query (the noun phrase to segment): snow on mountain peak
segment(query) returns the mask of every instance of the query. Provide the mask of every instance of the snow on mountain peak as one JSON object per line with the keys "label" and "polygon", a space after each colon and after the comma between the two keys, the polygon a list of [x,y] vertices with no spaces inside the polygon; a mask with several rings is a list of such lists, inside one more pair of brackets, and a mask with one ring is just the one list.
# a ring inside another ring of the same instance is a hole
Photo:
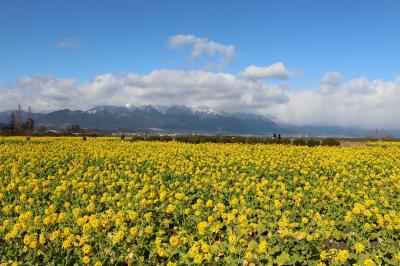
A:
{"label": "snow on mountain peak", "polygon": [[212,116],[222,115],[224,114],[206,106],[194,106],[196,107],[192,107],[192,111],[195,115],[196,113],[200,114]]}
{"label": "snow on mountain peak", "polygon": [[176,113],[186,113],[188,112],[203,118],[221,116],[225,115],[224,113],[213,109],[206,106],[199,106],[189,107],[181,105],[172,106],[166,107],[167,106],[151,105],[141,105],[127,104],[124,106],[102,105],[93,108],[86,111],[86,113],[90,114],[107,113],[114,115],[121,115],[123,116],[130,112],[134,111],[151,112],[157,112],[165,114],[167,110],[172,111]]}

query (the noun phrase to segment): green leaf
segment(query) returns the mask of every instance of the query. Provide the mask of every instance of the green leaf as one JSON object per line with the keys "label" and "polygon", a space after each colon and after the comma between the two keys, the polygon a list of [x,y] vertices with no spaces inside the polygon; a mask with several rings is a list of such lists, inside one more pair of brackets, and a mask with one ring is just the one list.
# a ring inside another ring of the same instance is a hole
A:
{"label": "green leaf", "polygon": [[248,245],[248,247],[249,247],[254,250],[256,250],[258,246],[257,242],[253,240],[251,240]]}
{"label": "green leaf", "polygon": [[273,255],[274,254],[280,251],[280,247],[279,246],[275,246],[269,250],[269,253]]}
{"label": "green leaf", "polygon": [[342,232],[338,230],[334,230],[332,233],[332,237],[333,236],[335,240],[339,241],[345,239],[346,235]]}
{"label": "green leaf", "polygon": [[260,234],[264,234],[262,233],[266,232],[266,226],[264,224],[258,223],[256,227],[257,233]]}
{"label": "green leaf", "polygon": [[398,264],[395,260],[387,258],[384,257],[383,259],[387,264],[392,265],[398,265]]}
{"label": "green leaf", "polygon": [[304,257],[297,254],[293,254],[290,258],[290,261],[295,264],[295,263],[300,262],[302,262],[304,259]]}
{"label": "green leaf", "polygon": [[396,253],[396,247],[392,245],[388,248],[388,250],[387,251],[392,254]]}
{"label": "green leaf", "polygon": [[284,265],[288,260],[289,262],[290,256],[286,251],[285,251],[284,251],[276,258],[275,263],[279,265]]}
{"label": "green leaf", "polygon": [[379,232],[371,233],[370,236],[370,240],[374,240],[378,239],[381,235],[381,234],[380,230]]}
{"label": "green leaf", "polygon": [[358,255],[354,253],[350,253],[349,256],[350,259],[356,259],[354,260],[358,259],[359,256]]}

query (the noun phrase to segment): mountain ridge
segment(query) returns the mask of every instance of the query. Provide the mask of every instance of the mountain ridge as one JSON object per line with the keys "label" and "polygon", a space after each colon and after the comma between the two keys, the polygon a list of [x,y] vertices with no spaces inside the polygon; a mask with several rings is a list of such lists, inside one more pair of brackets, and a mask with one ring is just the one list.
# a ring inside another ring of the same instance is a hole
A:
{"label": "mountain ridge", "polygon": [[[205,106],[191,107],[183,105],[162,106],[144,105],[124,106],[104,105],[100,105],[84,111],[80,110],[61,109],[46,113],[32,113],[36,126],[52,129],[64,129],[73,124],[78,125],[83,128],[94,130],[117,131],[142,131],[156,128],[162,132],[169,133],[225,134],[248,135],[270,135],[274,133],[278,133],[288,135],[331,136],[340,136],[365,137],[371,130],[353,128],[321,126],[299,126],[283,124],[277,122],[272,119],[258,114],[238,112],[232,113],[214,110]],[[0,112],[0,124],[8,124],[12,110],[8,111]],[[23,118],[28,115],[25,111],[22,116]],[[397,131],[395,135],[400,134]]]}
{"label": "mountain ridge", "polygon": [[[217,111],[204,106],[196,107],[190,107],[182,105],[174,105],[167,107],[149,105],[129,106],[100,105],[85,111],[79,110],[62,109],[46,113],[34,113],[36,125],[51,128],[59,129],[71,124],[78,124],[81,128],[85,128],[105,130],[141,130],[151,128],[158,128],[166,131],[187,132],[220,133],[245,134],[269,134],[278,129],[278,124],[262,116],[258,117],[257,126],[247,122],[242,113],[235,114]],[[0,112],[0,122],[7,123],[12,111]]]}

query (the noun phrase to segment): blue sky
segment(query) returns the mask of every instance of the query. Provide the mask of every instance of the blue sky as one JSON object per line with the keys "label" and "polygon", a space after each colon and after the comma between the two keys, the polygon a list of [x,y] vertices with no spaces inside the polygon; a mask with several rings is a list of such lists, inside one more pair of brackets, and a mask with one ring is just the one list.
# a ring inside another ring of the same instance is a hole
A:
{"label": "blue sky", "polygon": [[[14,106],[19,102],[35,105],[35,110],[50,110],[63,107],[84,109],[100,104],[168,104],[206,105],[216,109],[248,111],[278,117],[283,121],[299,124],[319,124],[330,121],[334,124],[369,126],[390,126],[396,112],[400,112],[394,100],[400,101],[400,29],[400,1],[389,0],[279,1],[114,1],[3,0],[0,4],[0,111]],[[337,104],[339,109],[321,112],[327,104]],[[76,96],[85,93],[85,102],[77,102]],[[196,95],[191,98],[176,97],[183,94]],[[367,119],[365,124],[358,122],[363,114]],[[217,98],[211,92],[220,93]],[[350,118],[348,112],[355,113]],[[380,122],[382,114],[385,122]]]}
{"label": "blue sky", "polygon": [[[328,71],[341,71],[347,78],[361,75],[374,79],[391,79],[399,74],[400,51],[400,30],[399,1],[344,0],[340,1],[193,1],[189,4],[185,1],[28,1],[17,0],[0,2],[0,60],[0,84],[14,81],[24,75],[40,74],[61,77],[73,77],[84,81],[98,74],[127,72],[146,73],[154,69],[165,68],[184,69],[197,67],[186,63],[183,51],[171,51],[167,45],[168,37],[177,34],[192,34],[224,44],[235,46],[236,54],[233,66],[225,68],[226,72],[237,72],[249,65],[268,65],[278,61],[284,62],[286,66],[304,72],[305,82],[315,80]],[[82,44],[80,49],[59,49],[56,45],[66,38],[74,38]]]}

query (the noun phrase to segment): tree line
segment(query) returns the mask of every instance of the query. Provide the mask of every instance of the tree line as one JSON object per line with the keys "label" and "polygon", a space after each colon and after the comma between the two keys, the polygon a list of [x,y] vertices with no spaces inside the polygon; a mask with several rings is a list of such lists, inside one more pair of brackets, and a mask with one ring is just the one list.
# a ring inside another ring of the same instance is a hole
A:
{"label": "tree line", "polygon": [[273,137],[261,136],[223,136],[213,135],[209,136],[203,135],[182,135],[172,136],[148,135],[140,136],[136,135],[129,138],[130,139],[125,139],[125,136],[121,136],[121,140],[134,141],[159,141],[164,142],[175,141],[179,142],[199,144],[200,143],[236,143],[259,144],[281,144],[303,146],[339,146],[341,142],[337,139],[331,138],[314,139],[304,138],[292,138],[288,137],[284,138],[278,138],[274,135]]}
{"label": "tree line", "polygon": [[19,104],[16,110],[11,112],[9,119],[9,122],[5,129],[6,130],[10,132],[8,133],[20,135],[23,134],[30,135],[34,132],[35,128],[35,122],[33,118],[33,114],[31,106],[29,106],[27,111],[25,112],[20,104]]}

